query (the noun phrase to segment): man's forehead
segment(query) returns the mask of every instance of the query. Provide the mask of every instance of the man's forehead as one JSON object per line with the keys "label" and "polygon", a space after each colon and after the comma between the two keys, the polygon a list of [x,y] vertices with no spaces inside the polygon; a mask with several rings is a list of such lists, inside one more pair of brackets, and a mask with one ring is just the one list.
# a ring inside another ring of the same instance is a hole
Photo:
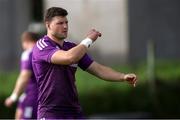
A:
{"label": "man's forehead", "polygon": [[52,20],[57,21],[68,21],[66,16],[55,16],[55,18],[54,16]]}

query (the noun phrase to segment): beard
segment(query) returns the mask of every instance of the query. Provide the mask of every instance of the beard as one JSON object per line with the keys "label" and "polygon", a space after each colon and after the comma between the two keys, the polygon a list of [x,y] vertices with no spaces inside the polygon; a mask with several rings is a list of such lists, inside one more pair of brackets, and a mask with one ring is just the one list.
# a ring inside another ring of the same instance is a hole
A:
{"label": "beard", "polygon": [[59,40],[64,40],[67,36],[68,35],[64,35],[59,33],[53,33],[52,35]]}

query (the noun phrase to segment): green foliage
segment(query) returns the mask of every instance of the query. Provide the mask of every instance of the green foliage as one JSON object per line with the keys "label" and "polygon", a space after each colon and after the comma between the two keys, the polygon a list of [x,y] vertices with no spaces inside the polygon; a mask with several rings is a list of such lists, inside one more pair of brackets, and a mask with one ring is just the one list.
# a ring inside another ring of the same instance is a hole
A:
{"label": "green foliage", "polygon": [[[179,100],[180,100],[179,92],[180,90],[180,61],[156,61],[155,72],[156,78],[155,82],[155,86],[156,90],[154,94],[149,93],[150,87],[149,82],[147,79],[147,67],[145,63],[140,64],[131,66],[123,65],[125,66],[113,66],[113,69],[126,73],[132,72],[137,74],[139,80],[136,89],[126,83],[110,82],[104,81],[79,69],[78,70],[76,76],[76,82],[79,95],[80,102],[84,111],[87,116],[91,116],[95,114],[123,113],[142,112],[148,113],[152,118],[179,118],[180,108]],[[18,72],[2,73],[1,71],[0,78],[0,118],[13,118],[14,114],[15,107],[8,109],[4,107],[3,103],[6,97],[10,95],[14,86],[16,79],[18,76]]]}
{"label": "green foliage", "polygon": [[18,76],[18,72],[14,71],[16,72],[0,72],[0,84],[1,82],[0,87],[0,96],[3,95],[10,95],[10,94],[12,91],[15,84],[16,80]]}
{"label": "green foliage", "polygon": [[176,60],[172,61],[165,61],[159,60],[158,62],[157,60],[156,67],[156,72],[155,70],[157,77],[158,78],[162,80],[168,82],[178,82],[176,81],[171,81],[174,80],[178,80],[179,82],[180,76],[180,61]]}
{"label": "green foliage", "polygon": [[[176,81],[180,79],[180,61],[176,60],[171,61],[169,60],[157,60],[155,63],[155,77],[164,82],[178,82]],[[134,70],[138,76],[138,77],[141,81],[142,82],[147,80],[147,65],[145,63],[141,63],[137,65]]]}
{"label": "green foliage", "polygon": [[16,81],[16,79],[18,76],[18,72],[8,72],[10,73],[4,72],[0,72],[0,118],[5,118],[3,119],[7,118],[10,119],[14,118],[15,111],[16,105],[16,104],[10,108],[5,107],[4,102],[7,97],[11,94]]}
{"label": "green foliage", "polygon": [[79,69],[76,76],[77,80],[77,87],[79,91],[79,96],[81,103],[86,115],[90,116],[94,114],[118,113],[131,112],[144,112],[149,114],[149,117],[156,118],[179,118],[180,107],[178,103],[180,97],[177,92],[180,91],[179,79],[180,77],[180,62],[176,61],[171,62],[165,61],[157,61],[155,68],[155,74],[156,82],[155,86],[156,90],[153,94],[150,92],[151,86],[147,78],[147,67],[145,63],[140,64],[132,67],[126,66],[119,66],[112,67],[118,71],[125,72],[125,73],[132,72],[136,73],[138,77],[138,83],[136,88],[132,87],[126,83],[108,82],[99,79]]}

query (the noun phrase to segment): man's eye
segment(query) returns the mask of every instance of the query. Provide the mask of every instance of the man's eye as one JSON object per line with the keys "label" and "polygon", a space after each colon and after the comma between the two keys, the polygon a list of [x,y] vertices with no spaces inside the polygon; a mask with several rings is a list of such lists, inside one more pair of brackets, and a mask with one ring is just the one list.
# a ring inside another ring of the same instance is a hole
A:
{"label": "man's eye", "polygon": [[60,23],[56,23],[59,24],[64,24],[62,22],[58,22]]}

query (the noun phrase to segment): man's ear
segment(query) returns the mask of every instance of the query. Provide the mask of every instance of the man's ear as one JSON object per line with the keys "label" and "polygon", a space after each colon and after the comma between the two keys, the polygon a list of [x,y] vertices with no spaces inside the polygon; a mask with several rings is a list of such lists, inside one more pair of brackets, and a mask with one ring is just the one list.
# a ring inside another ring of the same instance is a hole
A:
{"label": "man's ear", "polygon": [[46,26],[46,28],[50,29],[50,25],[49,22],[45,22]]}

